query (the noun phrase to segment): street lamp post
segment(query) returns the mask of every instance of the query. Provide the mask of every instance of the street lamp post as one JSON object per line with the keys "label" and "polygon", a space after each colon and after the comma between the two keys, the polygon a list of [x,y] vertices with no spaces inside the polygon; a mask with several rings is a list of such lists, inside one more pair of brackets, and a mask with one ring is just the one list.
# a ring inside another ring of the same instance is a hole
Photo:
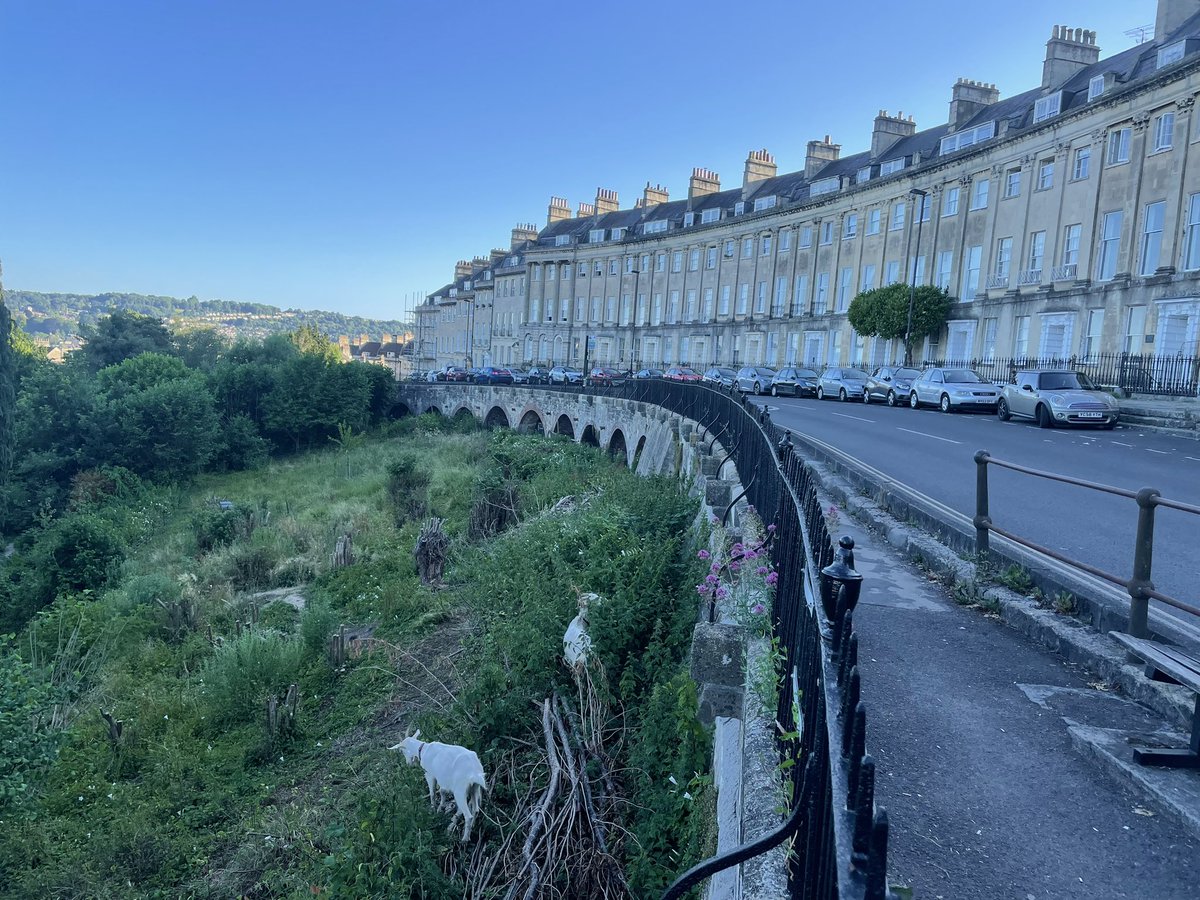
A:
{"label": "street lamp post", "polygon": [[[905,366],[912,366],[911,336],[917,274],[916,270],[915,257],[909,251],[908,261],[912,269],[910,279],[910,289],[905,336]],[[910,196],[918,197],[920,206],[916,213],[917,225],[917,245],[916,250],[919,255],[923,217],[927,195],[926,191],[913,187],[909,192]],[[910,225],[909,236],[911,245],[912,230]]]}
{"label": "street lamp post", "polygon": [[631,271],[635,276],[634,290],[632,296],[631,323],[630,321],[629,374],[630,378],[634,374],[636,361],[635,355],[638,311],[638,291],[640,276],[640,268],[636,262]]}

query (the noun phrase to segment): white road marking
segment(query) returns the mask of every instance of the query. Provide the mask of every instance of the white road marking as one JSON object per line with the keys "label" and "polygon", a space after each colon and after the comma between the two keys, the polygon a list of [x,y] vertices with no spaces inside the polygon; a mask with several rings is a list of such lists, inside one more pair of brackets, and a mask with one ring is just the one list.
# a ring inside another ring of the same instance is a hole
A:
{"label": "white road marking", "polygon": [[1150,452],[1166,455],[1169,455],[1170,451],[1164,451],[1151,448],[1143,448]]}
{"label": "white road marking", "polygon": [[1185,456],[1184,458],[1188,460],[1200,462],[1200,458]]}
{"label": "white road marking", "polygon": [[1111,441],[1110,439],[1110,443],[1130,448],[1132,448],[1134,445],[1118,441]]}
{"label": "white road marking", "polygon": [[927,437],[941,441],[956,444],[962,444],[963,442],[921,432],[897,426],[898,430],[904,431],[913,434]]}
{"label": "white road marking", "polygon": [[845,418],[854,419],[860,421],[871,423],[874,423],[876,420],[869,419],[853,415],[837,413],[833,413],[833,415]]}

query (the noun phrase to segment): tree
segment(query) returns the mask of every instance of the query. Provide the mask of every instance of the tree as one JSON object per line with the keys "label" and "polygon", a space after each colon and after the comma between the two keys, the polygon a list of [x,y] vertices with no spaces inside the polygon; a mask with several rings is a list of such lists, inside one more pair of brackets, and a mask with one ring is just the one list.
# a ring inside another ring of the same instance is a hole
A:
{"label": "tree", "polygon": [[210,373],[217,364],[219,359],[229,348],[229,341],[213,328],[195,328],[175,334],[176,353],[191,368]]}
{"label": "tree", "polygon": [[331,363],[342,362],[341,348],[315,327],[310,325],[304,325],[292,332],[291,339],[301,354],[317,356]]}
{"label": "tree", "polygon": [[100,318],[95,326],[81,325],[81,335],[86,342],[83,348],[76,354],[90,371],[94,372],[147,352],[171,355],[174,350],[170,333],[159,319],[117,309],[108,316]]}
{"label": "tree", "polygon": [[6,486],[11,472],[14,454],[16,403],[16,356],[12,342],[13,329],[11,316],[3,299],[3,288],[0,282],[0,488]]}
{"label": "tree", "polygon": [[[911,346],[926,337],[937,334],[945,324],[953,300],[945,289],[929,285],[918,286],[914,290],[902,282],[858,294],[851,303],[848,312],[848,320],[857,333],[864,336],[876,336],[887,340],[909,338],[906,348],[905,360],[911,359]],[[908,326],[910,296],[912,303],[912,316],[911,333]]]}

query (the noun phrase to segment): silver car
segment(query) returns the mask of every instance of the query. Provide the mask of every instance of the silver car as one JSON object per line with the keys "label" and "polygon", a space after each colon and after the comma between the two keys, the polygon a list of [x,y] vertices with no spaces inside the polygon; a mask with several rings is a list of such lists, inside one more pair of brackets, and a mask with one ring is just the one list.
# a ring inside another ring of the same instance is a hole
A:
{"label": "silver car", "polygon": [[864,396],[865,385],[869,377],[865,371],[854,368],[830,367],[822,373],[817,383],[816,396],[818,400],[835,397],[844,402],[850,400],[862,400]]}
{"label": "silver car", "polygon": [[759,366],[746,366],[738,370],[735,382],[737,389],[743,392],[752,392],[758,396],[771,388],[776,372],[772,369]]}
{"label": "silver car", "polygon": [[1042,428],[1072,425],[1092,425],[1111,430],[1119,420],[1119,404],[1111,395],[1098,389],[1085,374],[1069,370],[1027,370],[1017,372],[1015,385],[1005,385],[997,405],[997,415],[1003,422],[1015,417],[1032,419]]}
{"label": "silver car", "polygon": [[909,398],[911,408],[916,409],[923,405],[933,405],[947,413],[961,409],[969,409],[995,411],[1000,392],[996,385],[983,379],[971,369],[934,367],[924,370],[919,377],[912,381]]}
{"label": "silver car", "polygon": [[910,394],[912,381],[920,375],[920,369],[900,366],[880,366],[873,371],[865,386],[864,402],[868,403],[877,398],[884,401],[887,405],[893,407],[905,404]]}

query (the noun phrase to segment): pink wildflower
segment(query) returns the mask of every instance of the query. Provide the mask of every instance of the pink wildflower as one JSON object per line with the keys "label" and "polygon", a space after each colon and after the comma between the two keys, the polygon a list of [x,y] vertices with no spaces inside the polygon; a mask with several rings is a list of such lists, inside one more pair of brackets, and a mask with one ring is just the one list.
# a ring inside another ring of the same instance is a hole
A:
{"label": "pink wildflower", "polygon": [[730,570],[735,572],[740,570],[740,564],[738,561],[734,561],[729,564]]}
{"label": "pink wildflower", "polygon": [[700,596],[705,596],[709,593],[709,588],[706,584],[702,584],[696,586],[697,591]]}
{"label": "pink wildflower", "polygon": [[705,582],[706,584],[713,585],[719,583],[719,578],[714,574],[710,574],[706,577]]}
{"label": "pink wildflower", "polygon": [[769,569],[765,566],[758,566],[755,573],[761,576],[768,574]]}
{"label": "pink wildflower", "polygon": [[767,526],[767,531],[770,532],[774,532],[777,530],[777,526],[773,523]]}
{"label": "pink wildflower", "polygon": [[715,596],[719,599],[724,599],[727,595],[726,589],[723,587],[719,587],[716,589]]}
{"label": "pink wildflower", "polygon": [[754,614],[762,615],[765,611],[764,606],[761,602],[754,604],[751,610]]}
{"label": "pink wildflower", "polygon": [[766,583],[770,585],[775,585],[778,580],[778,576],[776,572],[772,571],[766,577]]}
{"label": "pink wildflower", "polygon": [[702,560],[706,560],[710,558],[710,552],[702,548],[697,554],[698,558]]}

